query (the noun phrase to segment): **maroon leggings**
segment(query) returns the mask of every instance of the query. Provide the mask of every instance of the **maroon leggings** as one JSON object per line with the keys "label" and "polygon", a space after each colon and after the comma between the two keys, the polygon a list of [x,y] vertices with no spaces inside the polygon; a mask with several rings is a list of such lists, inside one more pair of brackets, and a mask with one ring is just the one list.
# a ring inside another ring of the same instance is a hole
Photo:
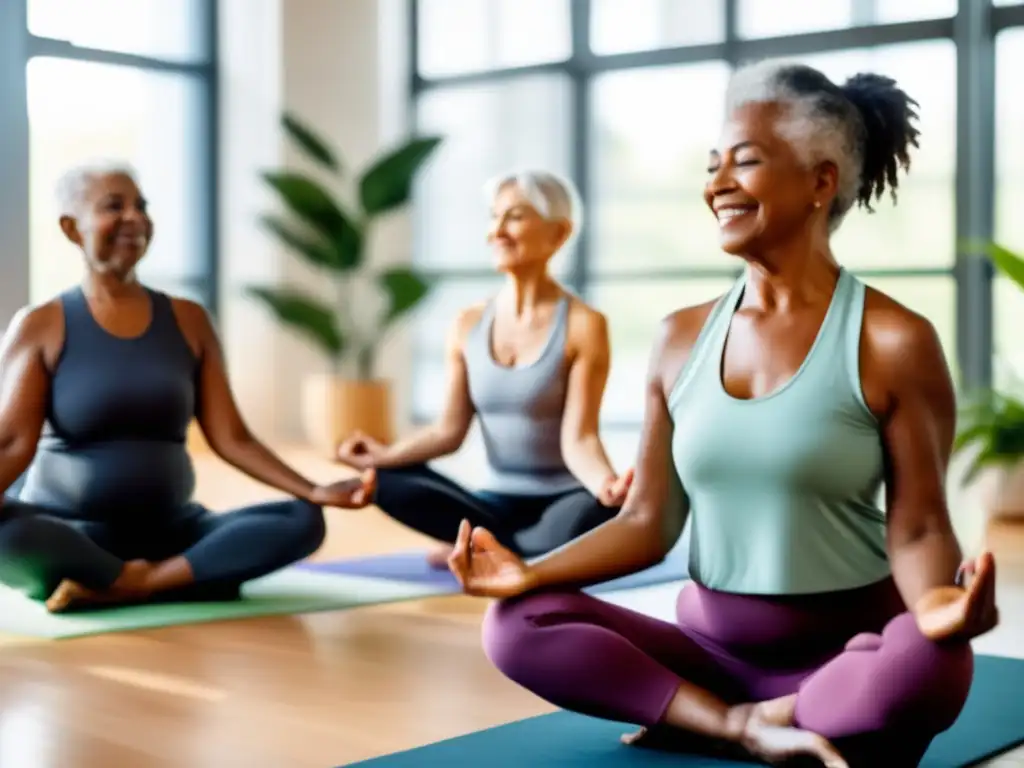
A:
{"label": "maroon leggings", "polygon": [[865,761],[888,760],[887,765],[916,765],[934,736],[952,725],[964,705],[973,675],[973,655],[968,643],[936,644],[923,636],[901,602],[891,579],[865,588],[821,595],[781,598],[728,594],[688,583],[677,598],[677,624],[660,621],[575,591],[541,592],[491,605],[484,622],[484,646],[489,659],[510,679],[558,707],[610,720],[649,726],[659,724],[683,679],[733,703],[762,701],[797,693],[796,725],[830,738],[841,750],[847,742]]}

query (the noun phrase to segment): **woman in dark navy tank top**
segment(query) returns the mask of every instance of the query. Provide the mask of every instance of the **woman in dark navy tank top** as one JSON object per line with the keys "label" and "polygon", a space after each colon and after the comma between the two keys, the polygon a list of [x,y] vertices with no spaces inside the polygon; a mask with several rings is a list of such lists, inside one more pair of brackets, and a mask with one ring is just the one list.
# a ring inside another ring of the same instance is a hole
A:
{"label": "woman in dark navy tank top", "polygon": [[[358,434],[341,444],[338,458],[354,467],[378,469],[373,502],[394,519],[443,543],[427,558],[435,567],[444,567],[463,518],[494,531],[503,543],[524,556],[539,555],[557,548],[615,516],[625,498],[633,473],[616,474],[607,458],[598,431],[598,418],[611,359],[605,316],[567,292],[549,273],[549,265],[579,226],[579,207],[570,183],[540,170],[503,175],[488,185],[492,218],[488,239],[494,248],[498,271],[507,277],[504,286],[491,298],[459,312],[446,344],[447,391],[444,411],[439,421],[387,447]],[[425,465],[429,461],[456,452],[463,444],[474,418],[480,427],[486,455],[485,473],[470,491]]]}
{"label": "woman in dark navy tank top", "polygon": [[[18,498],[4,497],[0,510],[0,581],[46,603],[51,612],[65,611],[94,604],[237,597],[240,584],[283,567],[316,551],[326,532],[321,506],[361,506],[368,490],[362,479],[318,487],[286,466],[250,433],[234,404],[217,335],[200,305],[146,288],[135,278],[135,269],[150,244],[154,228],[131,171],[117,167],[95,167],[69,172],[60,186],[61,230],[84,254],[88,272],[83,284],[46,303],[21,310],[7,331],[0,353],[0,489],[7,489],[28,469]],[[294,498],[215,515],[193,502],[194,472],[186,447],[187,428],[195,416],[211,448],[230,465]]]}

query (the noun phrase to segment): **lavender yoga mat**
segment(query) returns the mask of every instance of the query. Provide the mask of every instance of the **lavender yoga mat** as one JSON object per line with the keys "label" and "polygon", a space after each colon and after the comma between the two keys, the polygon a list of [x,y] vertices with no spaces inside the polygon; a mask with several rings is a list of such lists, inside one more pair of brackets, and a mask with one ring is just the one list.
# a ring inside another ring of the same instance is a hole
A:
{"label": "lavender yoga mat", "polygon": [[[431,568],[427,563],[425,551],[407,551],[374,556],[304,564],[299,567],[318,572],[375,578],[430,586],[453,593],[460,591],[458,583],[449,571]],[[587,592],[605,592],[642,587],[687,579],[685,558],[671,555],[661,563],[649,569],[588,588]]]}

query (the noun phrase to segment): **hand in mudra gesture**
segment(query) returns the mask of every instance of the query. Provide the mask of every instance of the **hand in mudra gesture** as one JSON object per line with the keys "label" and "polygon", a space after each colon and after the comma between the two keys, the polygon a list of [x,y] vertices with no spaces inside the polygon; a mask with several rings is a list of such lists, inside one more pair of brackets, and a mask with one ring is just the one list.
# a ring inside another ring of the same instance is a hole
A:
{"label": "hand in mudra gesture", "polygon": [[528,590],[531,586],[529,566],[517,555],[500,544],[492,533],[482,528],[472,528],[467,520],[463,520],[451,555],[448,560],[449,569],[458,580],[464,592],[468,595],[498,598],[514,597]]}
{"label": "hand in mudra gesture", "polygon": [[986,551],[975,560],[969,560],[961,564],[962,586],[939,587],[928,592],[914,605],[914,614],[919,628],[925,636],[935,641],[957,640],[966,641],[988,632],[998,624],[999,616],[995,600],[996,569],[993,556]]}

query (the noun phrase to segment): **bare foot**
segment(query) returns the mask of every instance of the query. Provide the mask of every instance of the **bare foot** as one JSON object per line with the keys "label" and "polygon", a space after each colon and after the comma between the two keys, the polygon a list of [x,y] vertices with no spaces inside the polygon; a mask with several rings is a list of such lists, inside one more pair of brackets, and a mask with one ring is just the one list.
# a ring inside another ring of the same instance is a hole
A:
{"label": "bare foot", "polygon": [[746,757],[745,751],[736,746],[717,741],[685,730],[664,726],[650,728],[642,726],[639,730],[621,736],[620,741],[627,746],[660,751],[710,755],[725,757]]}
{"label": "bare foot", "polygon": [[112,604],[118,602],[115,595],[110,591],[100,592],[89,589],[74,581],[66,579],[62,581],[45,602],[47,610],[52,613],[65,613],[102,604]]}
{"label": "bare foot", "polygon": [[828,768],[850,768],[842,756],[828,740],[813,732],[793,727],[796,697],[792,695],[752,705],[743,730],[741,743],[752,756],[773,765],[784,763],[800,757],[815,757]]}
{"label": "bare foot", "polygon": [[448,544],[442,544],[437,546],[428,552],[426,557],[429,567],[439,570],[446,570],[448,567],[448,560],[453,551],[453,546]]}
{"label": "bare foot", "polygon": [[667,726],[644,728],[622,736],[621,741],[626,745],[663,751],[706,755],[721,758],[747,761],[752,758],[772,764],[787,763],[793,759],[806,756],[816,758],[828,768],[847,768],[847,764],[829,742],[816,734],[793,727],[796,697],[792,695],[760,703],[737,706],[732,713],[737,725],[742,724],[743,733],[739,743],[713,739],[691,732]]}
{"label": "bare foot", "polygon": [[649,743],[654,738],[651,733],[651,729],[645,727],[641,727],[636,731],[631,733],[623,734],[620,738],[621,743],[630,746],[644,746]]}
{"label": "bare foot", "polygon": [[754,705],[751,711],[751,719],[755,719],[763,724],[778,727],[791,727],[794,723],[797,694],[787,696],[761,702]]}
{"label": "bare foot", "polygon": [[119,577],[109,588],[102,590],[90,589],[70,579],[63,580],[45,601],[46,609],[52,613],[65,613],[94,606],[125,604],[144,601],[152,592],[148,587],[148,577],[151,571],[151,565],[144,560],[128,561]]}
{"label": "bare foot", "polygon": [[[659,725],[652,728],[642,727],[637,731],[621,736],[621,742],[627,745],[657,749],[663,749],[682,743],[694,741],[712,743],[713,740],[702,737],[698,734],[664,725]],[[736,708],[736,712],[743,710],[740,720],[747,721],[756,718],[759,723],[779,727],[787,727],[792,725],[795,710],[796,696],[792,695],[751,705],[746,705]]]}

